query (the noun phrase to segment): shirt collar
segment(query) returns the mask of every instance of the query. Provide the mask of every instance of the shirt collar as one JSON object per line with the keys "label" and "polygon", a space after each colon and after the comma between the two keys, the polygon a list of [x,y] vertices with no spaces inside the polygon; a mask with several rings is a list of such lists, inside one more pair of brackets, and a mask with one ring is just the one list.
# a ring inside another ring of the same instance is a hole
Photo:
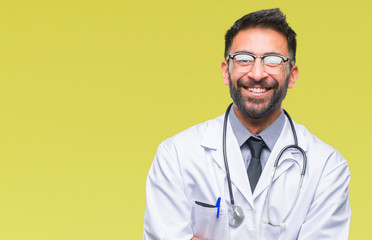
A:
{"label": "shirt collar", "polygon": [[[269,149],[271,152],[274,147],[276,142],[279,137],[282,130],[284,126],[285,120],[285,116],[283,110],[281,110],[281,113],[279,117],[270,125],[259,134],[259,135],[264,141],[266,145]],[[232,107],[229,113],[229,120],[235,136],[240,147],[244,144],[247,139],[252,136],[258,136],[253,134],[241,123],[241,122],[237,117],[234,112],[233,108]]]}

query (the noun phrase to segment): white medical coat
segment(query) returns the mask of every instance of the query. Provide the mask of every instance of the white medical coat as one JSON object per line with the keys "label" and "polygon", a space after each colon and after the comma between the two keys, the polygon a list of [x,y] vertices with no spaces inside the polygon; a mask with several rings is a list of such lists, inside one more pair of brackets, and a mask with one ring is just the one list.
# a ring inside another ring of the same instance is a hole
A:
{"label": "white medical coat", "polygon": [[[262,222],[266,217],[267,208],[265,204],[271,174],[275,159],[282,148],[293,143],[293,137],[288,118],[265,166],[253,194],[252,193],[240,149],[229,123],[227,129],[227,153],[235,204],[241,206],[245,213],[245,220],[239,227],[229,227],[227,211],[230,204],[230,199],[223,157],[222,146],[223,116],[214,119],[190,128],[161,143],[158,149],[148,175],[146,186],[146,204],[143,235],[144,240],[190,240],[193,236],[213,240],[243,239],[278,240],[305,239],[335,239],[340,240],[348,238],[351,213],[349,201],[348,186],[350,179],[350,174],[347,162],[337,151],[308,132],[304,126],[295,123],[299,144],[307,154],[308,162],[302,188],[295,206],[286,221],[286,228],[270,226]],[[288,212],[296,193],[303,163],[299,150],[291,149],[284,153],[280,160],[273,183],[270,201],[270,215],[272,223],[280,223]],[[221,205],[219,218],[215,217],[218,209],[199,206],[194,201],[198,201],[214,205],[221,196]]]}

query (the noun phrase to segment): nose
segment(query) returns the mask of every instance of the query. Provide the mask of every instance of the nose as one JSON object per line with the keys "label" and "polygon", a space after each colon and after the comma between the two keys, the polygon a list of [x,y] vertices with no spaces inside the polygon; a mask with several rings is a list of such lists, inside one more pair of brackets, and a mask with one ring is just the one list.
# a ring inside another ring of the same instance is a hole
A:
{"label": "nose", "polygon": [[266,74],[263,70],[262,59],[260,58],[256,58],[255,62],[252,69],[251,70],[248,74],[249,77],[257,81],[259,81],[265,77],[267,76],[267,72]]}

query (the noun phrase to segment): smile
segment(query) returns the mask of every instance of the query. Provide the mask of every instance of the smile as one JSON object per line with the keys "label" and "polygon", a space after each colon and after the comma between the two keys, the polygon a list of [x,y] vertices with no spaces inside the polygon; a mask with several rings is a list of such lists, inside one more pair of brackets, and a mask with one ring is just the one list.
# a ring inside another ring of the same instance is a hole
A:
{"label": "smile", "polygon": [[244,88],[246,89],[250,92],[255,93],[264,93],[268,91],[270,89],[266,88],[259,88],[255,87],[255,88],[250,87],[248,88]]}

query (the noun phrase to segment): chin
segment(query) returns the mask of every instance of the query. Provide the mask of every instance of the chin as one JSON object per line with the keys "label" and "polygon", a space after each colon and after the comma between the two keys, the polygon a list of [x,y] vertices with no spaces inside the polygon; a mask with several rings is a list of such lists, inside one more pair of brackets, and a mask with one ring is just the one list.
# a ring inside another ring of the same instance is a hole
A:
{"label": "chin", "polygon": [[273,114],[280,106],[281,105],[277,106],[262,105],[258,106],[255,104],[253,105],[256,105],[256,107],[251,105],[252,104],[246,104],[244,107],[244,109],[242,109],[237,105],[238,108],[241,113],[246,117],[253,119],[259,119],[264,118]]}

